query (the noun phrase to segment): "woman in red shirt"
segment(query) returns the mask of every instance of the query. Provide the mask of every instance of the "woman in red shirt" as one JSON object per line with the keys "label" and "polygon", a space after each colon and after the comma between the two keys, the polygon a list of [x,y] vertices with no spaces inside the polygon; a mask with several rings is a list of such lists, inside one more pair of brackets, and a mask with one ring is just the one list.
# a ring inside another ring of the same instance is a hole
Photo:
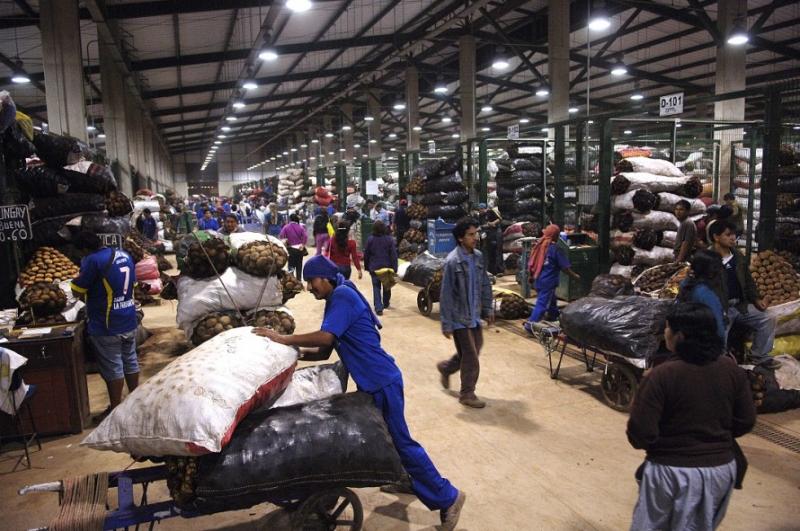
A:
{"label": "woman in red shirt", "polygon": [[350,224],[343,220],[338,223],[336,232],[334,238],[329,240],[327,246],[325,254],[328,258],[336,264],[344,277],[349,280],[352,272],[351,263],[354,264],[358,272],[358,279],[362,279],[363,274],[355,240],[349,239]]}

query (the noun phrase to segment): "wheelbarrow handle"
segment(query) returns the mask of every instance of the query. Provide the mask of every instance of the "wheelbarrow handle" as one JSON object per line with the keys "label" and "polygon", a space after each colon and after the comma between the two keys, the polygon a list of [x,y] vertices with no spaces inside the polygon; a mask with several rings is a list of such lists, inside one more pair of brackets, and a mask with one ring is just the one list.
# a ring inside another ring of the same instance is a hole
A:
{"label": "wheelbarrow handle", "polygon": [[63,483],[60,481],[53,482],[43,483],[25,486],[18,490],[18,495],[25,495],[29,493],[36,492],[59,492],[63,491]]}

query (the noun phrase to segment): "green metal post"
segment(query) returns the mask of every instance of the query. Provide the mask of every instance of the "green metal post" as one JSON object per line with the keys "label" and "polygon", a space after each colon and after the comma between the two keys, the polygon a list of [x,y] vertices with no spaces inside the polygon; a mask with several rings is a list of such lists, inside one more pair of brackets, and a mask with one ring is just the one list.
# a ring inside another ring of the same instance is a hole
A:
{"label": "green metal post", "polygon": [[[755,172],[756,164],[757,132],[755,129],[751,129],[749,137],[749,148],[750,152],[749,161],[748,181],[749,185],[748,197],[747,216],[746,247],[746,261],[749,266],[752,251],[753,229],[754,219],[753,213],[755,198]],[[762,187],[766,169],[762,167]],[[765,191],[761,190],[762,199]],[[766,158],[762,160],[766,163]]]}
{"label": "green metal post", "polygon": [[316,170],[316,182],[317,186],[324,186],[325,184],[325,170],[322,166],[318,166]]}
{"label": "green metal post", "polygon": [[345,165],[340,163],[335,166],[336,188],[339,201],[339,211],[342,212],[346,209],[346,197],[347,193],[346,184],[347,180]]}
{"label": "green metal post", "polygon": [[406,157],[402,154],[398,154],[398,184],[400,192],[400,198],[405,198],[406,196],[405,190],[409,180],[408,177],[408,169],[406,166]]}
{"label": "green metal post", "polygon": [[410,153],[411,157],[411,167],[415,169],[420,165],[420,153],[417,151]]}
{"label": "green metal post", "polygon": [[600,167],[597,213],[597,225],[599,242],[599,259],[601,272],[607,272],[610,264],[610,254],[611,192],[610,184],[613,172],[613,151],[612,124],[611,120],[604,120],[602,124],[602,134],[600,152]]}
{"label": "green metal post", "polygon": [[375,159],[370,159],[369,162],[369,180],[377,180],[377,160]]}
{"label": "green metal post", "polygon": [[366,161],[362,161],[360,168],[360,193],[363,198],[366,194],[366,182],[369,178],[369,161],[364,160]]}
{"label": "green metal post", "polygon": [[565,217],[564,208],[565,174],[564,176],[565,158],[565,126],[556,126],[554,133],[554,142],[555,140],[554,153],[555,164],[554,167],[554,202],[553,217],[556,224],[563,227]]}
{"label": "green metal post", "polygon": [[760,216],[758,230],[759,251],[774,249],[777,206],[778,182],[778,159],[781,146],[782,119],[782,106],[781,93],[777,90],[770,90],[767,95],[763,159],[763,166],[761,176]]}
{"label": "green metal post", "polygon": [[479,144],[479,185],[478,189],[479,193],[479,202],[484,203],[488,203],[488,182],[489,178],[488,165],[488,150],[485,139],[482,139]]}

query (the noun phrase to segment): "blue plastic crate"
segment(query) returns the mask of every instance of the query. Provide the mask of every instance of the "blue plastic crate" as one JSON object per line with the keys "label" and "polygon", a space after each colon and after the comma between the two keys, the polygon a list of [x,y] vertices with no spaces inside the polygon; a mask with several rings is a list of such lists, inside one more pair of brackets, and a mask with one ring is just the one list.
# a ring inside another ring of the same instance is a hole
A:
{"label": "blue plastic crate", "polygon": [[438,257],[444,257],[457,246],[457,242],[452,232],[456,224],[444,222],[441,218],[427,220],[427,229],[428,251],[432,254]]}

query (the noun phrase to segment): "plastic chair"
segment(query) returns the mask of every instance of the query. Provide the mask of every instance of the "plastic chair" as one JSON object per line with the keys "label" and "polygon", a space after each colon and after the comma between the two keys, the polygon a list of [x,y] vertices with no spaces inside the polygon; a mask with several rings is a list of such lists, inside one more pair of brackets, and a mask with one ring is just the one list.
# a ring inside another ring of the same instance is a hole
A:
{"label": "plastic chair", "polygon": [[[12,471],[16,471],[23,459],[26,461],[26,468],[30,469],[32,465],[30,458],[30,447],[35,442],[40,452],[43,449],[41,443],[32,413],[30,403],[37,390],[37,386],[31,383],[28,389],[20,404],[16,403],[15,391],[17,391],[22,384],[22,379],[20,371],[16,371],[12,377],[11,385],[9,389],[13,409],[14,413],[10,415],[12,418],[12,425],[16,433],[7,435],[0,435],[0,453],[3,452],[2,448],[4,440],[17,440],[21,442],[24,448],[24,453],[18,457]],[[28,420],[32,429],[31,433],[24,433],[23,422],[20,414],[24,412],[27,413]]]}

